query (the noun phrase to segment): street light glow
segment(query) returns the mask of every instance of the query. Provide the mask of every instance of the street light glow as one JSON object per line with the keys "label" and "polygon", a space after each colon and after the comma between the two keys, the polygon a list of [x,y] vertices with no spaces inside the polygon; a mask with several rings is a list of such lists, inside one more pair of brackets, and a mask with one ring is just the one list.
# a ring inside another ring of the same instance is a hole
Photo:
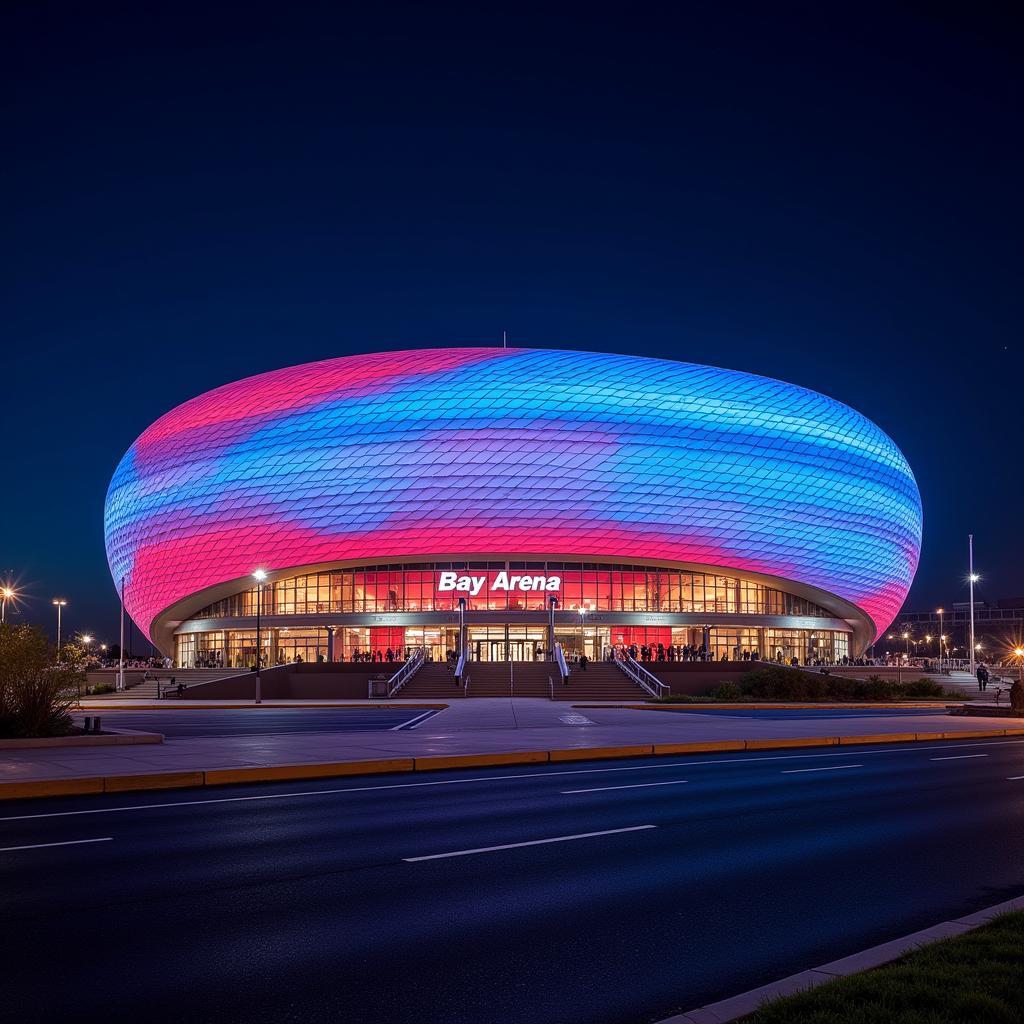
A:
{"label": "street light glow", "polygon": [[267,576],[267,572],[262,569],[258,569],[253,572],[252,577],[261,583],[266,580]]}
{"label": "street light glow", "polygon": [[969,576],[969,581],[974,584],[980,580],[980,575],[972,572]]}
{"label": "street light glow", "polygon": [[87,645],[91,643],[94,638],[90,635],[84,633],[81,637],[81,642]]}

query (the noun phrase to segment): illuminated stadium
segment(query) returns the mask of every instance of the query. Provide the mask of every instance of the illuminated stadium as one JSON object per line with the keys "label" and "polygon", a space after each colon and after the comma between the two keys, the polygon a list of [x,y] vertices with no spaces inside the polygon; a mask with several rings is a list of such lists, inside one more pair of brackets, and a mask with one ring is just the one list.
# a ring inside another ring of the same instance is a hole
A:
{"label": "illuminated stadium", "polygon": [[262,664],[348,660],[386,649],[402,659],[418,648],[439,662],[460,647],[460,602],[464,602],[465,654],[474,662],[547,658],[555,644],[597,660],[620,647],[705,648],[711,658],[753,657],[835,661],[859,655],[898,613],[918,564],[922,507],[913,474],[898,447],[873,423],[840,402],[788,383],[710,366],[614,354],[507,348],[455,348],[388,352],[330,359],[269,372],[217,388],[166,413],[136,440],[115,471],[105,505],[105,538],[111,573],[135,622],[180,666],[244,668],[256,662],[256,569],[268,572],[260,596]]}

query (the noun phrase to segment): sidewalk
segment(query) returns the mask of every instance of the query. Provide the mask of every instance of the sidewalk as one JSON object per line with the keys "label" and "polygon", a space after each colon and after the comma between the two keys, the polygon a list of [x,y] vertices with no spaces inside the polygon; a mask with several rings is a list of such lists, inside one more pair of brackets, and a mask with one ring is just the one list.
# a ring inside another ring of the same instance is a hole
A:
{"label": "sidewalk", "polygon": [[[619,708],[578,708],[541,699],[516,698],[458,702],[409,731],[319,732],[211,737],[173,737],[159,745],[136,747],[56,748],[6,751],[0,761],[0,783],[166,773],[201,773],[207,770],[372,761],[377,759],[450,757],[464,755],[499,755],[511,752],[595,752],[595,756],[616,756],[608,748],[638,748],[619,756],[650,754],[652,746],[698,743],[742,749],[744,744],[826,745],[850,737],[890,737],[892,742],[911,742],[924,735],[928,740],[1022,732],[1003,719],[952,717],[944,713],[912,715],[884,714],[852,718],[751,718],[742,713],[711,715],[676,710],[660,712]],[[105,725],[117,728],[115,711]]]}

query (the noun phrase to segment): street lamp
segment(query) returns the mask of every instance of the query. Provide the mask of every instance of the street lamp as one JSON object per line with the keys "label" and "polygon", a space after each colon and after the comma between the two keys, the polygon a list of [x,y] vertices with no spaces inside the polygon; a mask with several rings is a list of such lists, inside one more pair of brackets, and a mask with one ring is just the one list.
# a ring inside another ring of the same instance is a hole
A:
{"label": "street lamp", "polygon": [[974,613],[974,583],[979,580],[979,576],[974,572],[973,561],[973,534],[969,534],[969,573],[968,577],[969,585],[970,634],[969,639],[970,661],[970,670],[972,677],[976,672],[975,658],[975,636]]}
{"label": "street lamp", "polygon": [[909,632],[904,632],[902,636],[906,643],[906,654],[909,665],[910,655],[910,636]]}
{"label": "street lamp", "polygon": [[0,623],[6,623],[6,605],[9,600],[13,601],[17,596],[16,590],[8,586],[4,586],[0,591]]}
{"label": "street lamp", "polygon": [[57,641],[56,652],[57,660],[59,661],[61,646],[61,616],[62,608],[67,605],[67,600],[56,598],[51,602],[57,609]]}
{"label": "street lamp", "polygon": [[1012,650],[1018,661],[1018,665],[1020,682],[1024,685],[1024,646],[1018,645]]}
{"label": "street lamp", "polygon": [[255,704],[261,704],[261,636],[262,587],[268,575],[264,569],[257,569],[252,574],[257,583],[256,645],[256,679]]}
{"label": "street lamp", "polygon": [[581,605],[578,610],[579,610],[581,629],[580,655],[585,656],[585,617],[589,609],[585,606]]}
{"label": "street lamp", "polygon": [[943,634],[943,621],[944,609],[940,607],[936,610],[939,617],[940,630],[939,641],[939,672],[942,673],[943,657],[943,643],[945,638]]}

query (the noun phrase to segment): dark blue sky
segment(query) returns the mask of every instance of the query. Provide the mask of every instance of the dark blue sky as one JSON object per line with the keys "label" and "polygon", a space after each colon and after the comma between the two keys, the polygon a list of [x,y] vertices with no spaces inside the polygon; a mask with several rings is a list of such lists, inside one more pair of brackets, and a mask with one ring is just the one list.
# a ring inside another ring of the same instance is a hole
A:
{"label": "dark blue sky", "polygon": [[181,401],[232,379],[299,361],[382,348],[494,342],[506,328],[513,344],[610,350],[720,364],[783,378],[834,395],[874,419],[901,445],[917,475],[925,507],[925,548],[910,607],[962,600],[967,532],[974,531],[984,598],[1024,596],[1021,301],[1022,180],[1020,22],[982,7],[944,16],[929,5],[711,5],[591,7],[491,12],[476,5],[369,12],[344,5],[91,4],[8,3],[3,16],[3,322],[5,497],[0,504],[0,560],[30,591],[26,617],[49,623],[55,593],[68,597],[67,626],[115,636],[116,602],[102,547],[102,503],[109,478],[122,453],[152,420]]}

